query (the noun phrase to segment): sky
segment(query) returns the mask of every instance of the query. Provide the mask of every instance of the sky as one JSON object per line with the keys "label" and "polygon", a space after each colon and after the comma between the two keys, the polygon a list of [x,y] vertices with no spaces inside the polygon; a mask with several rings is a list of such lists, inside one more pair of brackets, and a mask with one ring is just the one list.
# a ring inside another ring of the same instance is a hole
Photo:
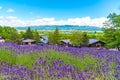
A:
{"label": "sky", "polygon": [[5,26],[10,26],[14,27],[21,26],[31,26],[48,25],[78,25],[83,26],[81,25],[92,26],[96,26],[101,27],[103,26],[103,22],[107,20],[107,18],[106,18],[109,14],[114,12],[118,14],[120,13],[120,0],[0,0],[0,25]]}

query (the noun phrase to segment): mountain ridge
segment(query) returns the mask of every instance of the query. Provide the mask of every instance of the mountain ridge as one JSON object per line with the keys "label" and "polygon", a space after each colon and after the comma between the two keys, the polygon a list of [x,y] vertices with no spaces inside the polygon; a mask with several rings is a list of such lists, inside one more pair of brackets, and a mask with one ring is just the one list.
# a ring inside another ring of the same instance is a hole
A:
{"label": "mountain ridge", "polygon": [[83,31],[81,30],[92,31],[102,31],[102,28],[94,26],[86,26],[72,25],[43,25],[39,26],[26,26],[21,27],[23,26],[19,27],[13,27],[16,28],[18,30],[25,30],[29,27],[31,27],[29,28],[36,30],[34,29],[39,30],[55,30],[56,27],[60,29],[61,30],[78,30]]}

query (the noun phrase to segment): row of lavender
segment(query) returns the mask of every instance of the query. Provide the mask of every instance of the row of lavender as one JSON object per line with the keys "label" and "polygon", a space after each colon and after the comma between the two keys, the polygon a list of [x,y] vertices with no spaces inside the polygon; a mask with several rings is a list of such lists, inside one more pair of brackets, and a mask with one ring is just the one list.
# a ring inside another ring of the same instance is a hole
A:
{"label": "row of lavender", "polygon": [[[100,50],[99,50],[92,48],[85,48],[62,47],[56,45],[52,45],[38,46],[37,45],[31,46],[21,46],[16,44],[10,43],[4,43],[0,44],[0,51],[3,52],[9,50],[10,50],[12,55],[12,53],[16,53],[17,55],[21,54],[25,54],[27,53],[31,54],[34,53],[43,52],[49,49],[52,49],[59,52],[64,52],[64,51],[69,53],[70,54],[74,55],[77,57],[84,58],[84,55],[87,54],[96,58],[97,59],[97,63],[101,66],[95,66],[97,67],[95,71],[90,71],[91,67],[87,67],[86,70],[77,71],[75,64],[74,66],[68,64],[64,64],[62,63],[65,62],[60,59],[56,60],[54,59],[50,59],[48,56],[45,61],[41,56],[38,61],[37,59],[36,62],[32,64],[33,68],[32,69],[28,69],[28,67],[25,67],[21,65],[20,67],[16,65],[12,65],[12,67],[10,63],[4,63],[4,61],[0,61],[0,78],[4,80],[41,80],[56,80],[62,78],[60,79],[67,80],[92,80],[97,79],[99,78],[100,80],[109,79],[113,79],[117,80],[120,79],[120,52],[118,51]],[[50,63],[51,61],[51,65]]]}
{"label": "row of lavender", "polygon": [[3,64],[5,63],[3,62],[0,63],[2,64],[0,69],[0,73],[2,77],[2,80],[60,80],[58,79],[67,80],[88,80],[93,79],[91,80],[95,79],[95,74],[92,72],[86,71],[82,71],[80,72],[76,71],[76,67],[74,66],[70,66],[72,65],[66,64],[64,65],[62,60],[58,59],[59,60],[55,60],[51,59],[52,63],[50,64],[49,65],[48,60],[51,60],[48,58],[47,60],[43,60],[41,56],[38,61],[37,59],[36,61],[33,65],[33,69],[31,70],[27,67],[25,67],[22,65],[21,64],[19,68],[18,65],[11,66],[10,63]]}

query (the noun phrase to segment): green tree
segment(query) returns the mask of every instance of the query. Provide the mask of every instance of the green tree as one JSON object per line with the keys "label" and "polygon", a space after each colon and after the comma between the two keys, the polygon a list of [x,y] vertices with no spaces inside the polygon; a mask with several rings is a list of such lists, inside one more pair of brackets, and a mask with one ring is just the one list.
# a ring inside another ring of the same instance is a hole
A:
{"label": "green tree", "polygon": [[12,32],[11,30],[10,37],[10,41],[14,43],[21,44],[22,38],[20,34],[17,34],[19,33],[15,30],[13,30]]}
{"label": "green tree", "polygon": [[82,42],[82,33],[78,31],[76,31],[72,32],[72,34],[71,39],[70,39],[73,45],[76,46],[81,46]]}
{"label": "green tree", "polygon": [[116,49],[120,50],[120,38],[119,34],[120,36],[120,32],[116,32],[114,33],[115,35],[115,40],[112,41],[105,46],[108,48],[118,48]]}
{"label": "green tree", "polygon": [[109,20],[104,23],[105,26],[103,30],[104,30],[104,38],[107,43],[106,47],[111,48],[118,48],[119,51],[120,49],[120,15],[118,15],[115,13],[111,14],[109,14],[108,18],[107,16],[108,19]]}
{"label": "green tree", "polygon": [[115,29],[120,29],[120,15],[118,15],[115,13],[111,14],[110,13],[108,17],[107,17],[109,20],[109,26]]}
{"label": "green tree", "polygon": [[7,26],[0,26],[0,36],[3,36],[7,42],[9,42],[20,43],[21,41],[21,37],[17,30],[14,28]]}
{"label": "green tree", "polygon": [[34,40],[36,40],[37,44],[40,40],[40,36],[38,31],[36,30],[34,31],[33,32],[34,36]]}
{"label": "green tree", "polygon": [[48,37],[49,43],[56,44],[60,44],[61,35],[58,28],[56,28],[54,32],[49,32]]}
{"label": "green tree", "polygon": [[116,30],[112,28],[106,28],[108,29],[104,29],[104,39],[107,43],[114,42],[112,41],[116,40],[115,36],[116,34],[115,35],[116,31]]}
{"label": "green tree", "polygon": [[3,28],[4,27],[0,26],[0,35],[3,31]]}
{"label": "green tree", "polygon": [[26,32],[22,31],[20,31],[20,34],[22,38],[25,38],[26,34]]}
{"label": "green tree", "polygon": [[12,28],[8,26],[3,26],[2,37],[3,35],[6,39],[6,41],[10,41],[10,36],[14,28]]}
{"label": "green tree", "polygon": [[86,32],[83,32],[82,35],[82,46],[88,46],[89,40]]}
{"label": "green tree", "polygon": [[60,35],[59,30],[60,29],[56,28],[53,34],[53,36],[54,42],[52,43],[56,44],[60,44]]}
{"label": "green tree", "polygon": [[28,27],[28,29],[26,31],[25,35],[25,39],[34,39],[33,33],[30,27]]}
{"label": "green tree", "polygon": [[54,42],[53,33],[51,32],[49,32],[48,37],[49,42],[48,40],[48,42],[53,44]]}

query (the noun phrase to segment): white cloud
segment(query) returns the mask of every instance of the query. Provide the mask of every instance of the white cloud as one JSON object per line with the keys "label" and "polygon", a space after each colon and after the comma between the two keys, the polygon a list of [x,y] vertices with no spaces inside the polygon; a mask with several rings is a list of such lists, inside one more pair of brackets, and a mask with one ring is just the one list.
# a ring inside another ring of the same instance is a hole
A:
{"label": "white cloud", "polygon": [[1,16],[0,15],[0,19],[3,19],[5,17]]}
{"label": "white cloud", "polygon": [[36,18],[43,18],[40,16],[36,16]]}
{"label": "white cloud", "polygon": [[10,13],[12,12],[15,12],[15,10],[10,8],[6,11]]}
{"label": "white cloud", "polygon": [[11,20],[17,19],[17,17],[11,16],[7,16],[6,19]]}
{"label": "white cloud", "polygon": [[95,26],[102,27],[103,26],[103,22],[104,22],[108,19],[104,18],[105,17],[91,19],[90,17],[76,18],[70,18],[66,20],[55,20],[55,18],[44,18],[32,20],[26,20],[26,21],[18,19],[17,17],[11,16],[6,16],[8,17],[3,18],[5,17],[1,17],[0,25],[15,26],[13,27],[18,26],[32,26],[47,25],[73,25],[88,26]]}
{"label": "white cloud", "polygon": [[0,6],[0,10],[1,9],[4,7]]}

